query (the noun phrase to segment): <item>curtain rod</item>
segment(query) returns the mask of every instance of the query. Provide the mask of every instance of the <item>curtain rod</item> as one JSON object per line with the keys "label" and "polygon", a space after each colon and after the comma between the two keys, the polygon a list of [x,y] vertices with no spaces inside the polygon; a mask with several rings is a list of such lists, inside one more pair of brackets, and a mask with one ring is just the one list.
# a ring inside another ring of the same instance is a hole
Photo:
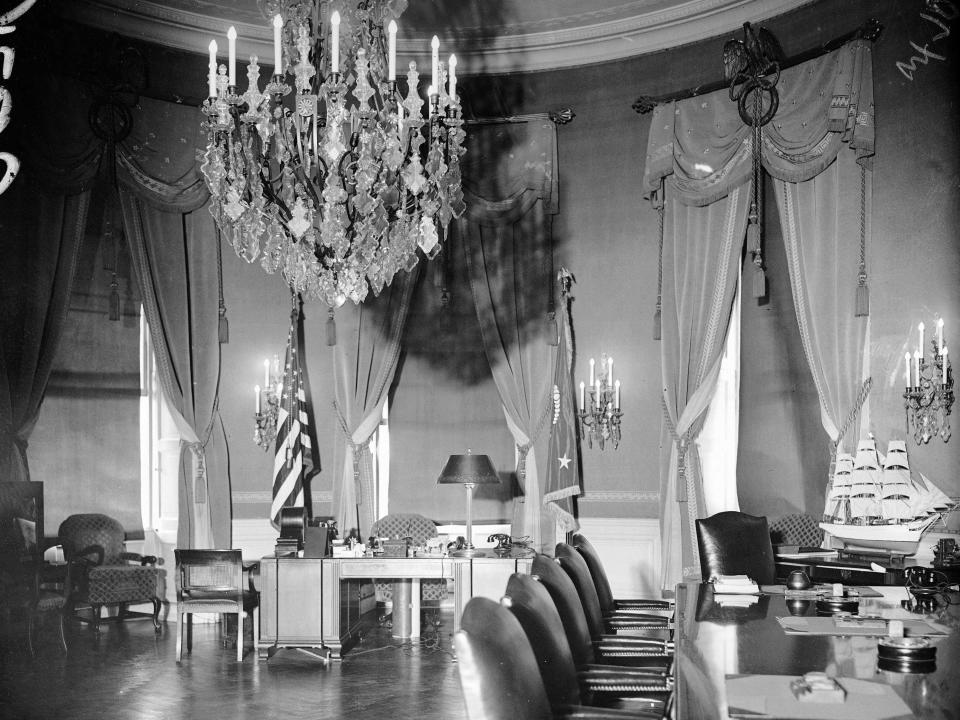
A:
{"label": "curtain rod", "polygon": [[559,126],[567,124],[573,120],[575,114],[572,108],[567,107],[548,112],[504,116],[476,118],[464,120],[464,124],[469,126],[474,125],[483,125],[507,123],[521,123],[548,119]]}
{"label": "curtain rod", "polygon": [[[870,18],[862,25],[855,30],[826,43],[820,47],[789,58],[781,64],[781,69],[790,68],[834,51],[848,42],[855,39],[864,39],[874,43],[878,40],[883,30],[882,24],[874,18]],[[660,96],[641,96],[632,104],[632,108],[639,114],[645,114],[650,112],[658,106],[674,101],[688,99],[729,87],[730,83],[726,81],[718,81],[705,85],[701,85],[674,93]]]}

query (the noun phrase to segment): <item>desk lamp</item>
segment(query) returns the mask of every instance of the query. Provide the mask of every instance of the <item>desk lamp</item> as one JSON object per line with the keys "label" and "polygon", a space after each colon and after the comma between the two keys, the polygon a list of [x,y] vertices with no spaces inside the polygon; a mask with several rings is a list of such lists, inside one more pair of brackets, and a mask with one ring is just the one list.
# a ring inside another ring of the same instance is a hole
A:
{"label": "desk lamp", "polygon": [[488,455],[474,455],[468,450],[467,454],[456,454],[449,457],[438,479],[437,484],[463,484],[466,490],[466,529],[465,546],[462,550],[456,551],[451,555],[460,556],[472,556],[476,551],[472,543],[472,497],[475,486],[479,484],[491,484],[500,482],[499,477]]}

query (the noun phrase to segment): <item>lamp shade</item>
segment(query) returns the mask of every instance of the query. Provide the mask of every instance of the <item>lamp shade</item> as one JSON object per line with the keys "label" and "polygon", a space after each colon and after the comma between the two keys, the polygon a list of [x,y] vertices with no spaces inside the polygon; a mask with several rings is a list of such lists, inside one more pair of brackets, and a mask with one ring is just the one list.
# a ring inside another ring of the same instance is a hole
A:
{"label": "lamp shade", "polygon": [[450,455],[438,479],[437,484],[493,484],[501,481],[488,455],[475,455],[470,453]]}

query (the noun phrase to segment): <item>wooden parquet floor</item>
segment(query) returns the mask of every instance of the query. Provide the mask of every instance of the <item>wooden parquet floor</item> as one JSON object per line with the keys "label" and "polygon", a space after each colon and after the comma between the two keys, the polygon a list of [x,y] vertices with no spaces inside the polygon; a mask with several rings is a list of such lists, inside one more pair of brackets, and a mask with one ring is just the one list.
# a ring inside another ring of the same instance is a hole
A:
{"label": "wooden parquet floor", "polygon": [[81,720],[276,719],[455,720],[466,718],[452,648],[453,612],[443,611],[438,635],[413,643],[393,639],[387,628],[373,628],[339,661],[325,663],[293,648],[282,650],[269,661],[259,660],[248,635],[243,663],[236,663],[235,647],[224,646],[219,624],[194,625],[193,651],[179,664],[175,663],[176,623],[167,622],[158,636],[149,621],[135,620],[104,625],[99,639],[85,626],[68,627],[69,653],[63,654],[53,621],[40,628],[35,657],[31,658],[23,632],[6,626],[0,633],[0,720]]}

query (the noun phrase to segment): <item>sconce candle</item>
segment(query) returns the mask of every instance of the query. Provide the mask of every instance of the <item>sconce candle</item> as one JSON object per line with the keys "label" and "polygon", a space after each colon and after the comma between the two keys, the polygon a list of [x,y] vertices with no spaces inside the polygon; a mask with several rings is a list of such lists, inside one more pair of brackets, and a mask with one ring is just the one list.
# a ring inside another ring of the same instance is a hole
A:
{"label": "sconce candle", "polygon": [[396,43],[398,26],[395,20],[391,20],[388,26],[388,80],[393,82],[396,78]]}
{"label": "sconce candle", "polygon": [[580,404],[578,413],[580,436],[587,440],[589,448],[596,442],[602,451],[608,442],[616,449],[620,439],[620,423],[622,415],[620,408],[620,398],[621,382],[613,380],[613,360],[602,353],[598,369],[595,361],[592,357],[589,362],[590,372],[589,396],[584,382],[580,381]]}
{"label": "sconce candle", "polygon": [[262,412],[261,397],[261,389],[259,385],[255,385],[255,410],[258,415]]}
{"label": "sconce candle", "polygon": [[910,388],[911,385],[911,356],[908,351],[905,355],[905,385]]}
{"label": "sconce candle", "polygon": [[[954,400],[953,378],[950,369],[948,348],[943,342],[943,320],[937,319],[934,337],[930,339],[930,360],[926,359],[923,344],[925,326],[923,322],[918,324],[921,346],[912,354],[912,370],[908,370],[908,384],[903,396],[905,405],[907,425],[917,443],[927,443],[931,439],[939,436],[946,443],[951,435],[949,418]],[[905,356],[909,368],[911,358],[909,354]]]}

